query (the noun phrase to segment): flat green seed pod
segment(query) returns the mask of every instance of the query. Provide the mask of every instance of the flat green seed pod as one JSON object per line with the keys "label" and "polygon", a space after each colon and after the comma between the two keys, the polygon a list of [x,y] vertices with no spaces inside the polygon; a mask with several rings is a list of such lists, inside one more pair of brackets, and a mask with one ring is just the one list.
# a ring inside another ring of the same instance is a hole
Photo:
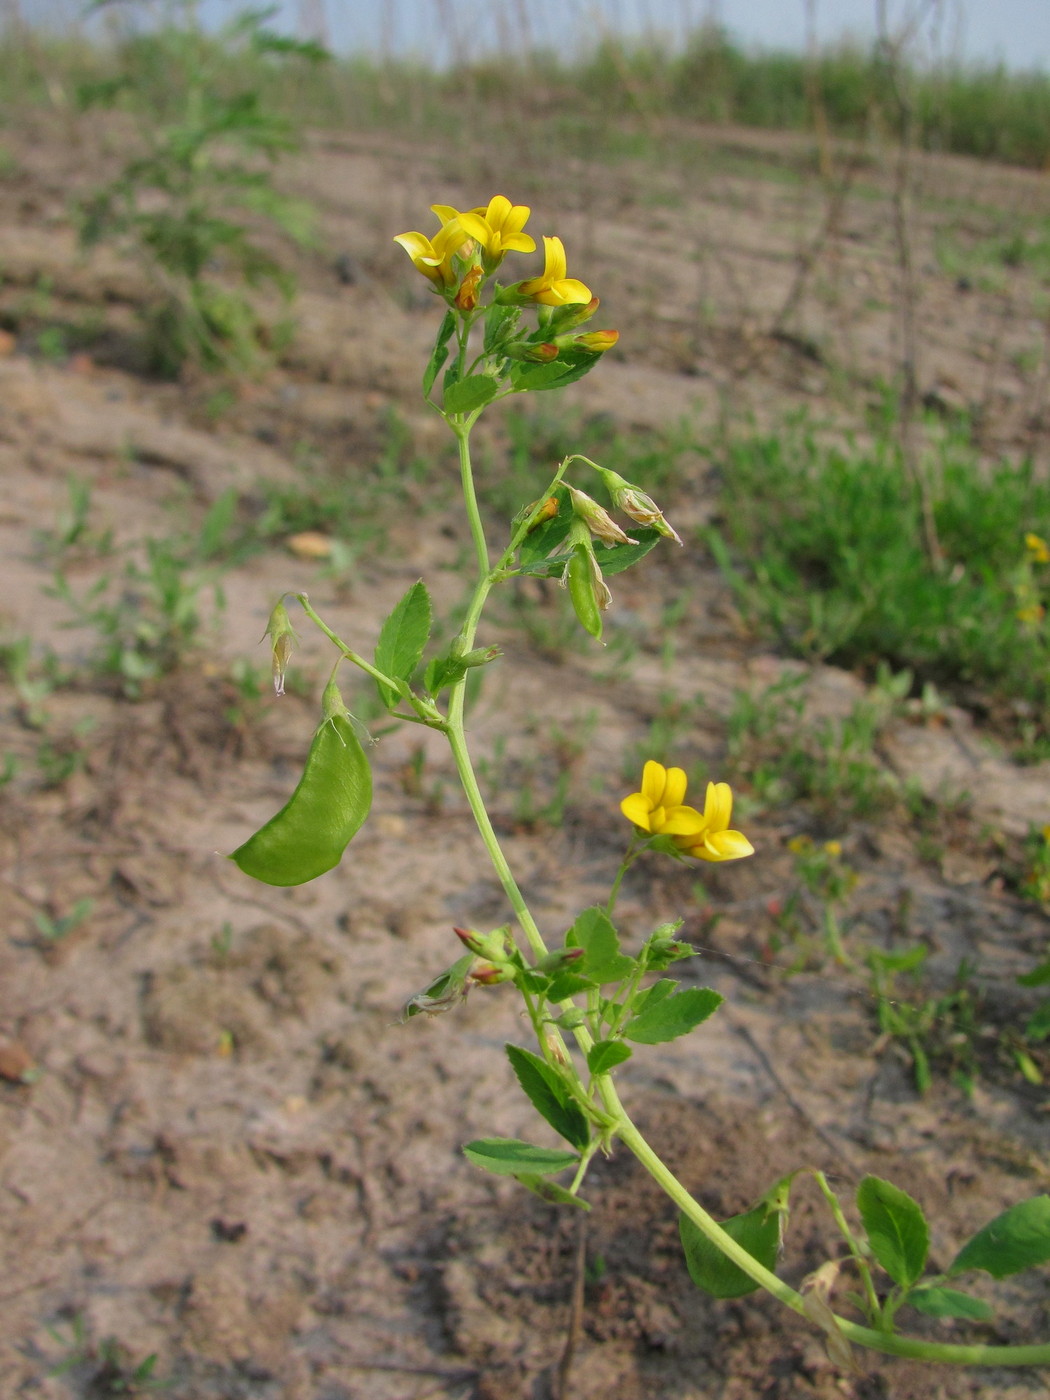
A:
{"label": "flat green seed pod", "polygon": [[570,558],[567,571],[567,582],[571,600],[578,619],[586,631],[594,638],[601,639],[604,621],[596,598],[590,562],[585,551],[577,546]]}
{"label": "flat green seed pod", "polygon": [[369,813],[372,795],[371,767],[349,720],[340,713],[325,720],[315,733],[300,781],[286,805],[229,857],[249,876],[274,886],[293,886],[312,880],[337,865],[346,847]]}

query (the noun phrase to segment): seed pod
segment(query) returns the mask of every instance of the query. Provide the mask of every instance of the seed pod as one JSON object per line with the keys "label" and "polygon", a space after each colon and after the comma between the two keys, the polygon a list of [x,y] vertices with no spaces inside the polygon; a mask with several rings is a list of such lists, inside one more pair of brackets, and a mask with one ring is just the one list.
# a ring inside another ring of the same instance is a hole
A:
{"label": "seed pod", "polygon": [[284,807],[230,856],[245,874],[271,885],[288,886],[306,883],[337,865],[346,847],[367,816],[371,804],[372,788],[370,765],[344,709],[330,711],[326,703],[327,716],[314,735],[300,782]]}
{"label": "seed pod", "polygon": [[565,578],[576,615],[581,624],[590,635],[597,639],[601,639],[603,628],[601,612],[596,595],[588,547],[578,543],[574,548],[566,569]]}

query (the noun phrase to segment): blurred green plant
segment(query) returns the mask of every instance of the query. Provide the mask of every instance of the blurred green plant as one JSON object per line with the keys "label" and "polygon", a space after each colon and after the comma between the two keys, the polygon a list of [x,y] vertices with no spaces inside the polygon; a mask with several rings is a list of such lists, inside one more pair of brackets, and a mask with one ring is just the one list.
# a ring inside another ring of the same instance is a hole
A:
{"label": "blurred green plant", "polygon": [[152,368],[172,376],[188,365],[238,375],[255,370],[286,343],[292,330],[287,317],[270,319],[249,293],[265,284],[277,290],[287,307],[294,293],[294,277],[267,248],[266,237],[273,228],[300,245],[312,238],[313,210],[304,202],[279,192],[272,181],[276,159],[299,148],[295,124],[264,101],[257,80],[258,64],[316,63],[327,57],[324,48],[278,35],[265,26],[276,10],[244,10],[216,36],[206,34],[192,5],[171,5],[161,26],[128,36],[119,48],[117,74],[80,84],[77,96],[82,110],[103,107],[127,113],[135,126],[137,151],[114,180],[80,203],[80,238],[85,249],[109,242],[141,263],[157,293],[143,312]]}
{"label": "blurred green plant", "polygon": [[911,682],[882,671],[883,685],[877,686],[839,719],[806,717],[805,672],[786,673],[762,691],[736,692],[727,722],[729,770],[733,777],[749,785],[751,799],[763,808],[777,807],[800,801],[808,803],[818,817],[839,830],[846,819],[872,817],[894,806],[900,795],[900,784],[875,755],[875,743],[893,708],[902,685]]}
{"label": "blurred green plant", "polygon": [[164,1389],[168,1383],[162,1382],[154,1374],[158,1359],[156,1352],[136,1363],[130,1349],[113,1335],[95,1342],[90,1339],[82,1313],[75,1313],[68,1324],[68,1331],[63,1331],[57,1326],[45,1326],[48,1335],[66,1354],[49,1372],[50,1379],[74,1375],[87,1387],[83,1393],[104,1400],[112,1400],[116,1397],[132,1397]]}
{"label": "blurred green plant", "polygon": [[34,540],[42,553],[63,559],[108,556],[113,550],[113,531],[111,527],[96,529],[91,526],[92,492],[90,484],[82,478],[72,476],[67,479],[68,505],[52,527],[35,532]]}
{"label": "blurred green plant", "polygon": [[145,562],[128,558],[121,572],[104,574],[78,596],[64,570],[57,570],[48,593],[65,603],[73,616],[68,626],[89,628],[98,638],[91,665],[99,676],[114,681],[127,698],[139,698],[153,681],[180,668],[197,644],[202,625],[199,603],[201,593],[210,586],[216,612],[224,607],[224,598],[214,572],[201,570],[164,539],[145,540]]}
{"label": "blurred green plant", "polygon": [[1050,484],[1027,462],[982,469],[971,450],[958,439],[943,438],[931,446],[936,528],[945,559],[932,564],[924,547],[921,506],[911,475],[888,428],[869,446],[824,446],[803,422],[773,436],[754,436],[726,444],[721,527],[707,531],[707,540],[748,619],[798,654],[873,671],[878,662],[912,671],[916,686],[929,682],[991,715],[1035,750],[1050,734],[1050,645],[1043,611],[1020,602],[1021,575],[1040,567],[1026,541],[1034,524],[1050,523]]}

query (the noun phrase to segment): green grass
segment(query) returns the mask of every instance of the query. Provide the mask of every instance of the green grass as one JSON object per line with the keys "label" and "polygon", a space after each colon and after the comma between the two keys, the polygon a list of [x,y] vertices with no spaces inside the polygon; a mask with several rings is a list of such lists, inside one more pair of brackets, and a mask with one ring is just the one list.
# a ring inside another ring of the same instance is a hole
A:
{"label": "green grass", "polygon": [[1045,621],[1026,621],[1018,615],[1032,588],[1047,588],[1025,551],[1025,533],[1050,531],[1050,482],[1035,475],[1030,464],[1003,462],[984,470],[964,444],[943,439],[926,463],[943,560],[934,565],[926,553],[918,493],[895,444],[885,437],[868,446],[826,447],[803,424],[773,436],[759,435],[729,443],[724,450],[720,529],[711,531],[708,538],[749,619],[791,652],[873,672],[879,662],[912,670],[917,688],[928,682],[1036,738],[1050,736],[1050,642]]}
{"label": "green grass", "polygon": [[[373,129],[445,142],[451,151],[470,144],[479,126],[506,144],[522,146],[522,132],[549,154],[571,151],[578,159],[659,158],[669,133],[656,125],[670,122],[734,123],[764,129],[812,131],[816,101],[831,133],[851,138],[892,132],[898,107],[893,78],[876,47],[841,44],[822,51],[812,66],[803,54],[744,48],[718,25],[701,25],[680,51],[650,41],[609,37],[596,44],[574,43],[571,33],[560,53],[517,50],[440,70],[415,61],[344,57],[313,71],[281,75],[267,53],[229,55],[229,87],[251,83],[268,106],[306,125],[342,130]],[[914,115],[916,141],[924,148],[1043,168],[1050,157],[1050,74],[1016,73],[997,65],[955,65],[932,70],[905,66],[901,72]],[[147,83],[157,102],[172,82],[163,29],[126,37],[108,45],[40,30],[27,39],[11,28],[0,36],[0,106],[11,114],[26,106],[47,107],[73,100],[86,84],[110,82],[121,73]]]}

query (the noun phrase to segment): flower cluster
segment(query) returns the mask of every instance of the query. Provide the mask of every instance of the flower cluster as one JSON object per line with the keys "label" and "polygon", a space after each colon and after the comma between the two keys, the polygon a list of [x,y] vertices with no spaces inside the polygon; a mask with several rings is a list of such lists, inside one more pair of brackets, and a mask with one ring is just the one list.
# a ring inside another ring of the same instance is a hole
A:
{"label": "flower cluster", "polygon": [[668,837],[684,855],[714,862],[743,858],[753,853],[754,848],[743,834],[729,828],[732,811],[732,792],[729,784],[708,782],[703,813],[685,803],[687,776],[681,768],[667,768],[651,759],[644,764],[641,791],[631,794],[621,802],[621,811],[638,829],[650,835]]}
{"label": "flower cluster", "polygon": [[[398,235],[394,240],[406,250],[414,266],[455,309],[468,314],[479,309],[481,284],[500,267],[508,253],[530,254],[536,250],[536,241],[523,230],[532,212],[528,206],[512,204],[504,195],[495,195],[487,205],[464,211],[440,203],[430,206],[441,225],[432,235],[414,231]],[[545,323],[546,336],[506,348],[510,357],[545,364],[568,350],[598,356],[617,342],[618,332],[610,330],[571,333],[598,310],[598,300],[582,281],[568,276],[566,251],[559,237],[543,236],[544,264],[542,274],[496,288],[492,305],[503,308],[536,306],[560,313]]]}

